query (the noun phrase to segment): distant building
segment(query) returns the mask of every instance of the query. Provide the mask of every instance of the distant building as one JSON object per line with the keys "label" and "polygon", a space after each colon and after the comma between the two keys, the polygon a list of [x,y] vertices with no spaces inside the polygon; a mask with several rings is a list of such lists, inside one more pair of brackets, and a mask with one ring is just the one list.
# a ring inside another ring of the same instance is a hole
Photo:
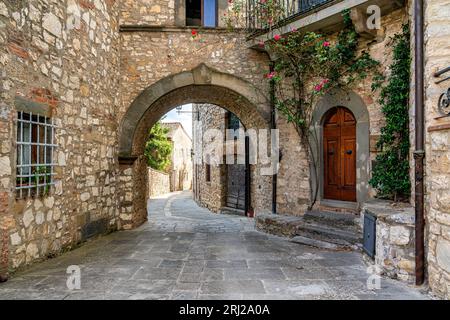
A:
{"label": "distant building", "polygon": [[163,126],[169,129],[168,137],[173,142],[173,149],[171,161],[171,167],[169,171],[170,177],[170,192],[178,191],[189,190],[192,188],[192,170],[193,166],[191,153],[192,149],[192,140],[185,130],[181,123],[177,122],[171,122],[167,123],[162,123]]}
{"label": "distant building", "polygon": [[[240,156],[245,158],[245,154],[240,154],[236,145],[231,148],[232,153],[228,154],[230,148],[227,149],[226,142],[227,129],[235,130],[244,129],[243,125],[237,117],[232,113],[218,106],[211,104],[193,104],[193,109],[195,116],[193,122],[194,157],[202,160],[201,163],[196,163],[194,167],[194,176],[193,191],[195,201],[201,206],[206,207],[212,211],[217,212],[230,212],[244,215],[250,209],[249,198],[246,194],[247,190],[246,183],[247,185],[246,165],[238,163],[237,158]],[[223,146],[223,159],[217,159],[216,154],[209,155],[206,151],[212,143],[217,143],[218,141],[210,140],[204,136],[206,131],[210,129],[217,130],[221,133],[222,141],[218,142]],[[227,154],[234,159],[233,163],[226,163]]]}

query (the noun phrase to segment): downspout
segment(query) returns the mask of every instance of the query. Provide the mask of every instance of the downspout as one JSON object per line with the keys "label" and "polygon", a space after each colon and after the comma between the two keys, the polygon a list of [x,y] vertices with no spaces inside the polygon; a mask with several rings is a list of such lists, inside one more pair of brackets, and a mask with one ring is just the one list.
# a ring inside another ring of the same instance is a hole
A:
{"label": "downspout", "polygon": [[[275,96],[275,83],[272,81],[270,81],[270,94],[271,116],[271,129],[273,130],[277,129],[276,120]],[[275,173],[272,177],[272,213],[275,214],[277,213],[277,174]],[[274,72],[274,63],[272,60],[270,63],[269,69],[270,67],[270,72]]]}
{"label": "downspout", "polygon": [[425,155],[424,138],[424,7],[423,0],[415,0],[414,16],[415,24],[415,150],[414,154],[415,164],[415,269],[416,285],[423,285],[425,278],[425,264],[424,233],[425,222],[424,219],[424,159]]}

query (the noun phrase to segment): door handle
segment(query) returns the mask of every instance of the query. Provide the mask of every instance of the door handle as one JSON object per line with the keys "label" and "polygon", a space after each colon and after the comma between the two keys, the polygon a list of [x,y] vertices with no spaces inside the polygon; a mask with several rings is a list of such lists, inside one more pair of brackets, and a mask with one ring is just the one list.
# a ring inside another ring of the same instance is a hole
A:
{"label": "door handle", "polygon": [[354,152],[352,150],[348,150],[345,152],[349,155],[350,155]]}

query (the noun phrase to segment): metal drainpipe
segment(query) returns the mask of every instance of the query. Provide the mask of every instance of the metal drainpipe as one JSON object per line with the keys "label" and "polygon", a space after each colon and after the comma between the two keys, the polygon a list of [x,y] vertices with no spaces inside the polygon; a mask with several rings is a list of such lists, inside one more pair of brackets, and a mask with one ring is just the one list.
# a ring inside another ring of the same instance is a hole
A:
{"label": "metal drainpipe", "polygon": [[425,155],[424,138],[424,7],[423,0],[415,0],[415,7],[414,11],[415,21],[415,114],[415,150],[414,154],[415,162],[415,248],[416,252],[415,263],[415,267],[416,285],[423,285],[425,278],[425,268],[424,231],[425,222],[424,219],[424,159]]}
{"label": "metal drainpipe", "polygon": [[[270,93],[271,115],[271,129],[277,129],[276,120],[275,96],[275,85],[272,80],[270,83]],[[272,213],[275,214],[277,213],[277,174],[274,174],[272,178]],[[270,70],[270,72],[274,72],[274,63],[275,62],[271,61],[269,66]]]}

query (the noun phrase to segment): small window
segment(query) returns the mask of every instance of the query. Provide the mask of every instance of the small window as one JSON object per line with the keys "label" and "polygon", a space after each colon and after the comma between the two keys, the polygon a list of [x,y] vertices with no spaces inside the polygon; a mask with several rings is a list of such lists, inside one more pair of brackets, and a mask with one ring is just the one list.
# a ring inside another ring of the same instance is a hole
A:
{"label": "small window", "polygon": [[52,119],[47,117],[30,113],[18,112],[17,133],[17,165],[16,188],[17,198],[22,198],[40,196],[44,196],[48,194],[53,183],[54,170],[53,153],[55,147],[54,140],[54,132],[55,126]]}
{"label": "small window", "polygon": [[206,158],[205,173],[205,178],[206,182],[211,182],[211,171],[210,158],[208,154]]}
{"label": "small window", "polygon": [[227,129],[230,130],[234,130],[234,135],[233,137],[235,140],[239,138],[239,130],[241,127],[241,123],[239,119],[235,114],[231,112],[227,112],[227,118],[226,116],[227,122]]}
{"label": "small window", "polygon": [[213,28],[217,26],[217,0],[186,0],[186,26],[200,26]]}

